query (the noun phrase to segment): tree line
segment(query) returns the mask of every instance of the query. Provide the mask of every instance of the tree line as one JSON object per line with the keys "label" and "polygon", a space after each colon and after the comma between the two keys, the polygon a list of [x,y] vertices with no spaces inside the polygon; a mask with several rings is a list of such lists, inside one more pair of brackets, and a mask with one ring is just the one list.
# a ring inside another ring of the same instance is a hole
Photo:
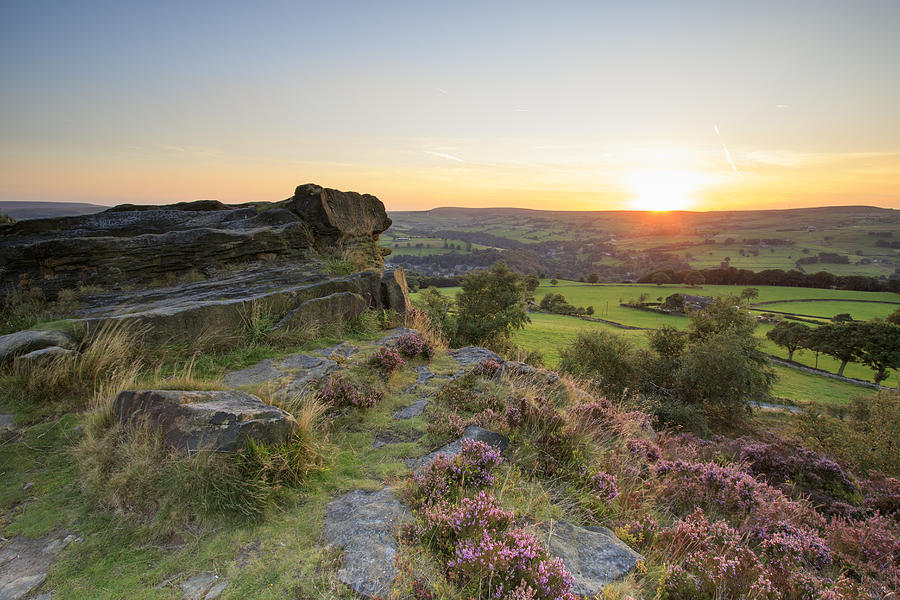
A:
{"label": "tree line", "polygon": [[815,327],[811,327],[799,322],[781,321],[765,335],[778,346],[785,348],[791,361],[796,351],[809,350],[831,356],[841,362],[837,374],[842,376],[848,362],[857,362],[872,368],[875,373],[873,379],[876,384],[887,379],[889,369],[900,369],[900,308],[884,321],[875,320],[867,322],[836,322]]}
{"label": "tree line", "polygon": [[857,275],[839,276],[825,271],[809,274],[796,270],[769,269],[756,272],[750,270],[729,267],[695,270],[691,269],[679,271],[669,269],[655,270],[647,273],[638,279],[638,283],[654,283],[664,275],[668,282],[692,285],[706,284],[715,285],[762,285],[852,290],[857,291],[887,291],[900,293],[900,279],[895,278],[884,280],[874,277]]}

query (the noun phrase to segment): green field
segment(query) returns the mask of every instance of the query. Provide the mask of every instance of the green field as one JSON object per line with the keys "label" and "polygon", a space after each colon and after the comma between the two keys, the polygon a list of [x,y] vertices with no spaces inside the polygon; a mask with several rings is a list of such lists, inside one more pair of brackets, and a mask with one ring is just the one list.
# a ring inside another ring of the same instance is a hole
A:
{"label": "green field", "polygon": [[840,301],[798,302],[781,302],[762,305],[755,308],[763,312],[772,311],[784,312],[801,315],[807,315],[827,320],[831,319],[835,314],[849,313],[854,320],[865,321],[875,318],[883,319],[900,307],[900,302],[893,304],[883,304],[844,300]]}
{"label": "green field", "polygon": [[[619,302],[634,299],[645,293],[652,300],[678,292],[699,295],[715,296],[739,294],[746,286],[702,286],[695,288],[677,285],[605,284],[594,285],[563,281],[555,286],[544,279],[534,295],[537,301],[549,292],[563,294],[571,304],[578,306],[595,306],[595,317],[634,327],[655,328],[667,323],[681,329],[689,324],[686,317],[659,314],[621,306]],[[786,306],[804,314],[820,314],[827,318],[841,312],[850,312],[855,318],[863,320],[873,317],[883,317],[896,309],[898,305],[858,302],[865,299],[900,303],[900,295],[886,292],[864,292],[769,286],[760,286],[758,302],[785,300],[776,304],[760,306],[758,310],[783,310],[775,307]],[[630,330],[568,316],[543,313],[531,313],[531,324],[514,334],[514,342],[526,349],[540,351],[549,367],[555,367],[559,360],[559,350],[572,342],[581,330],[605,329],[633,340],[638,346],[647,343],[642,330]],[[870,388],[808,373],[786,367],[776,366],[779,380],[775,387],[776,395],[800,403],[811,402],[832,405],[846,404],[854,395],[872,393]],[[795,352],[794,359],[798,363],[832,372],[837,372],[839,361],[824,355],[817,357],[810,351]],[[786,359],[787,353],[764,337],[774,325],[762,324],[756,329],[764,351]],[[873,371],[862,364],[849,363],[844,372],[845,376],[871,381]],[[900,375],[894,370],[884,385],[900,387]],[[460,288],[442,288],[441,293],[454,296]],[[800,299],[825,299],[838,301],[795,302]]]}

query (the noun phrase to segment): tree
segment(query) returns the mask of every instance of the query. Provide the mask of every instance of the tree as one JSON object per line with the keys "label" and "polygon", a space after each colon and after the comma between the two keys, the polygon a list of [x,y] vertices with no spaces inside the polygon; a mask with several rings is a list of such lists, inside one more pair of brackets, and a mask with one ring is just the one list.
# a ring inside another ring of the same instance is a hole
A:
{"label": "tree", "polygon": [[667,283],[671,283],[671,278],[667,273],[660,271],[652,275],[652,282],[657,285],[660,286]]}
{"label": "tree", "polygon": [[859,361],[875,370],[874,382],[879,383],[888,377],[887,370],[900,368],[900,327],[887,322],[871,321],[857,325],[857,356]]}
{"label": "tree", "polygon": [[742,290],[740,297],[742,300],[746,300],[749,305],[750,301],[759,297],[759,289],[750,287]]}
{"label": "tree", "polygon": [[605,330],[580,331],[573,343],[561,350],[559,367],[561,371],[580,377],[593,378],[604,393],[617,397],[621,396],[626,390],[635,386],[639,372],[636,348],[632,342],[623,336],[619,336]]}
{"label": "tree", "polygon": [[551,285],[555,286],[558,284],[558,280],[555,278],[554,278],[550,280]]}
{"label": "tree", "polygon": [[464,278],[461,284],[462,289],[457,295],[458,317],[457,334],[464,342],[477,344],[507,339],[513,330],[523,328],[530,320],[526,311],[524,278],[518,273],[509,269],[505,262],[499,261],[488,270],[471,271]]}
{"label": "tree", "polygon": [[859,354],[859,348],[857,330],[859,324],[851,323],[838,323],[822,325],[811,330],[808,335],[807,347],[835,358],[841,362],[837,375],[842,376],[847,363],[856,360]]}
{"label": "tree", "polygon": [[701,285],[705,282],[705,279],[701,272],[695,271],[689,271],[685,276],[684,283],[691,287],[695,287]]}
{"label": "tree", "polygon": [[453,331],[453,327],[449,311],[453,303],[453,299],[443,294],[436,287],[432,286],[420,292],[415,302],[416,305],[423,310],[433,326],[438,329],[446,336],[452,335]]}
{"label": "tree", "polygon": [[800,349],[807,347],[810,329],[811,328],[799,322],[779,321],[773,329],[766,333],[766,337],[777,345],[786,349],[788,353],[788,360],[792,361],[794,352]]}
{"label": "tree", "polygon": [[536,275],[532,273],[525,276],[524,280],[524,284],[527,291],[532,293],[539,287],[540,283],[539,279]]}
{"label": "tree", "polygon": [[591,273],[587,278],[587,282],[591,284],[594,284],[598,283],[599,279],[599,275],[596,273]]}
{"label": "tree", "polygon": [[690,324],[688,328],[688,336],[693,341],[707,338],[713,335],[733,331],[744,337],[751,337],[757,325],[756,320],[746,311],[735,304],[736,299],[732,297],[719,297],[703,310],[695,311],[690,314]]}
{"label": "tree", "polygon": [[886,317],[885,321],[894,325],[900,325],[900,307],[894,311]]}

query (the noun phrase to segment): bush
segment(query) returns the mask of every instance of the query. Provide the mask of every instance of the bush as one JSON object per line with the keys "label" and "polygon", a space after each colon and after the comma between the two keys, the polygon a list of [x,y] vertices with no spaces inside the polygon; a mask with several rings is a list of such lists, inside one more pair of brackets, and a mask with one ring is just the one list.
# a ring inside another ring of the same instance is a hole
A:
{"label": "bush", "polygon": [[408,358],[414,358],[420,356],[426,361],[430,361],[434,354],[434,346],[415,332],[411,332],[403,335],[397,340],[397,348],[402,355]]}
{"label": "bush", "polygon": [[369,362],[383,377],[387,378],[400,368],[406,364],[396,349],[382,346],[375,351]]}
{"label": "bush", "polygon": [[602,330],[580,332],[573,343],[560,352],[560,370],[576,376],[595,379],[600,389],[609,396],[620,397],[628,389],[636,386],[638,370],[636,351],[633,344],[625,338]]}
{"label": "bush", "polygon": [[491,471],[503,461],[498,451],[484,442],[466,439],[462,441],[460,453],[452,457],[439,455],[414,477],[417,489],[416,496],[425,502],[430,503],[449,498],[461,488],[466,486],[478,488],[493,484]]}
{"label": "bush", "polygon": [[518,273],[509,269],[504,262],[499,261],[488,270],[470,271],[462,281],[462,289],[457,295],[458,316],[456,334],[463,343],[483,344],[498,339],[508,339],[512,331],[523,328],[530,320],[527,315],[525,299],[527,291],[525,287],[523,277]]}
{"label": "bush", "polygon": [[367,408],[374,407],[383,397],[383,392],[371,389],[364,390],[346,378],[338,376],[332,376],[324,387],[318,393],[319,397],[326,405],[337,408],[349,406]]}

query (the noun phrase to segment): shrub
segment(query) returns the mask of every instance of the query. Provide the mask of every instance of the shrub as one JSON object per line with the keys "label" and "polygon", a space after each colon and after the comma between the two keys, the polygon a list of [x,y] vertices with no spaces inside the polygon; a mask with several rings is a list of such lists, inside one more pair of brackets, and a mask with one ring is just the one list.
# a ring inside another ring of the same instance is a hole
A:
{"label": "shrub", "polygon": [[601,390],[606,394],[618,398],[629,388],[634,388],[637,382],[638,364],[635,347],[628,339],[602,330],[580,332],[571,345],[561,350],[559,367],[561,371],[577,376],[594,379]]}
{"label": "shrub", "polygon": [[462,442],[460,452],[451,458],[440,454],[414,477],[417,488],[417,496],[424,499],[426,503],[445,499],[464,486],[476,488],[485,487],[494,483],[491,471],[503,461],[498,451],[486,443],[465,438]]}
{"label": "shrub", "polygon": [[324,387],[318,393],[321,400],[327,405],[337,408],[349,406],[367,408],[374,407],[383,397],[383,392],[377,390],[369,389],[364,391],[358,386],[348,379],[340,376],[332,376]]}
{"label": "shrub", "polygon": [[492,359],[485,359],[475,366],[472,372],[476,375],[491,378],[495,377],[500,372],[500,363]]}
{"label": "shrub", "polygon": [[507,593],[515,597],[554,600],[576,600],[571,590],[574,581],[559,558],[552,558],[533,535],[522,529],[505,532],[495,537],[484,531],[481,536],[464,540],[457,545],[453,557],[447,565],[451,578],[463,585],[478,583],[479,598],[503,598]]}
{"label": "shrub", "polygon": [[377,369],[382,376],[387,378],[397,370],[406,364],[396,349],[381,346],[375,352],[370,360],[370,364]]}
{"label": "shrub", "polygon": [[441,500],[427,507],[421,513],[422,524],[417,527],[417,534],[429,541],[436,550],[446,556],[451,555],[457,543],[461,540],[487,534],[494,535],[507,529],[513,523],[513,513],[502,510],[493,496],[482,490],[472,498],[462,498],[457,506]]}
{"label": "shrub", "polygon": [[403,335],[397,340],[397,348],[402,355],[408,358],[413,358],[420,356],[427,361],[430,361],[434,354],[434,346],[415,332],[411,332]]}

